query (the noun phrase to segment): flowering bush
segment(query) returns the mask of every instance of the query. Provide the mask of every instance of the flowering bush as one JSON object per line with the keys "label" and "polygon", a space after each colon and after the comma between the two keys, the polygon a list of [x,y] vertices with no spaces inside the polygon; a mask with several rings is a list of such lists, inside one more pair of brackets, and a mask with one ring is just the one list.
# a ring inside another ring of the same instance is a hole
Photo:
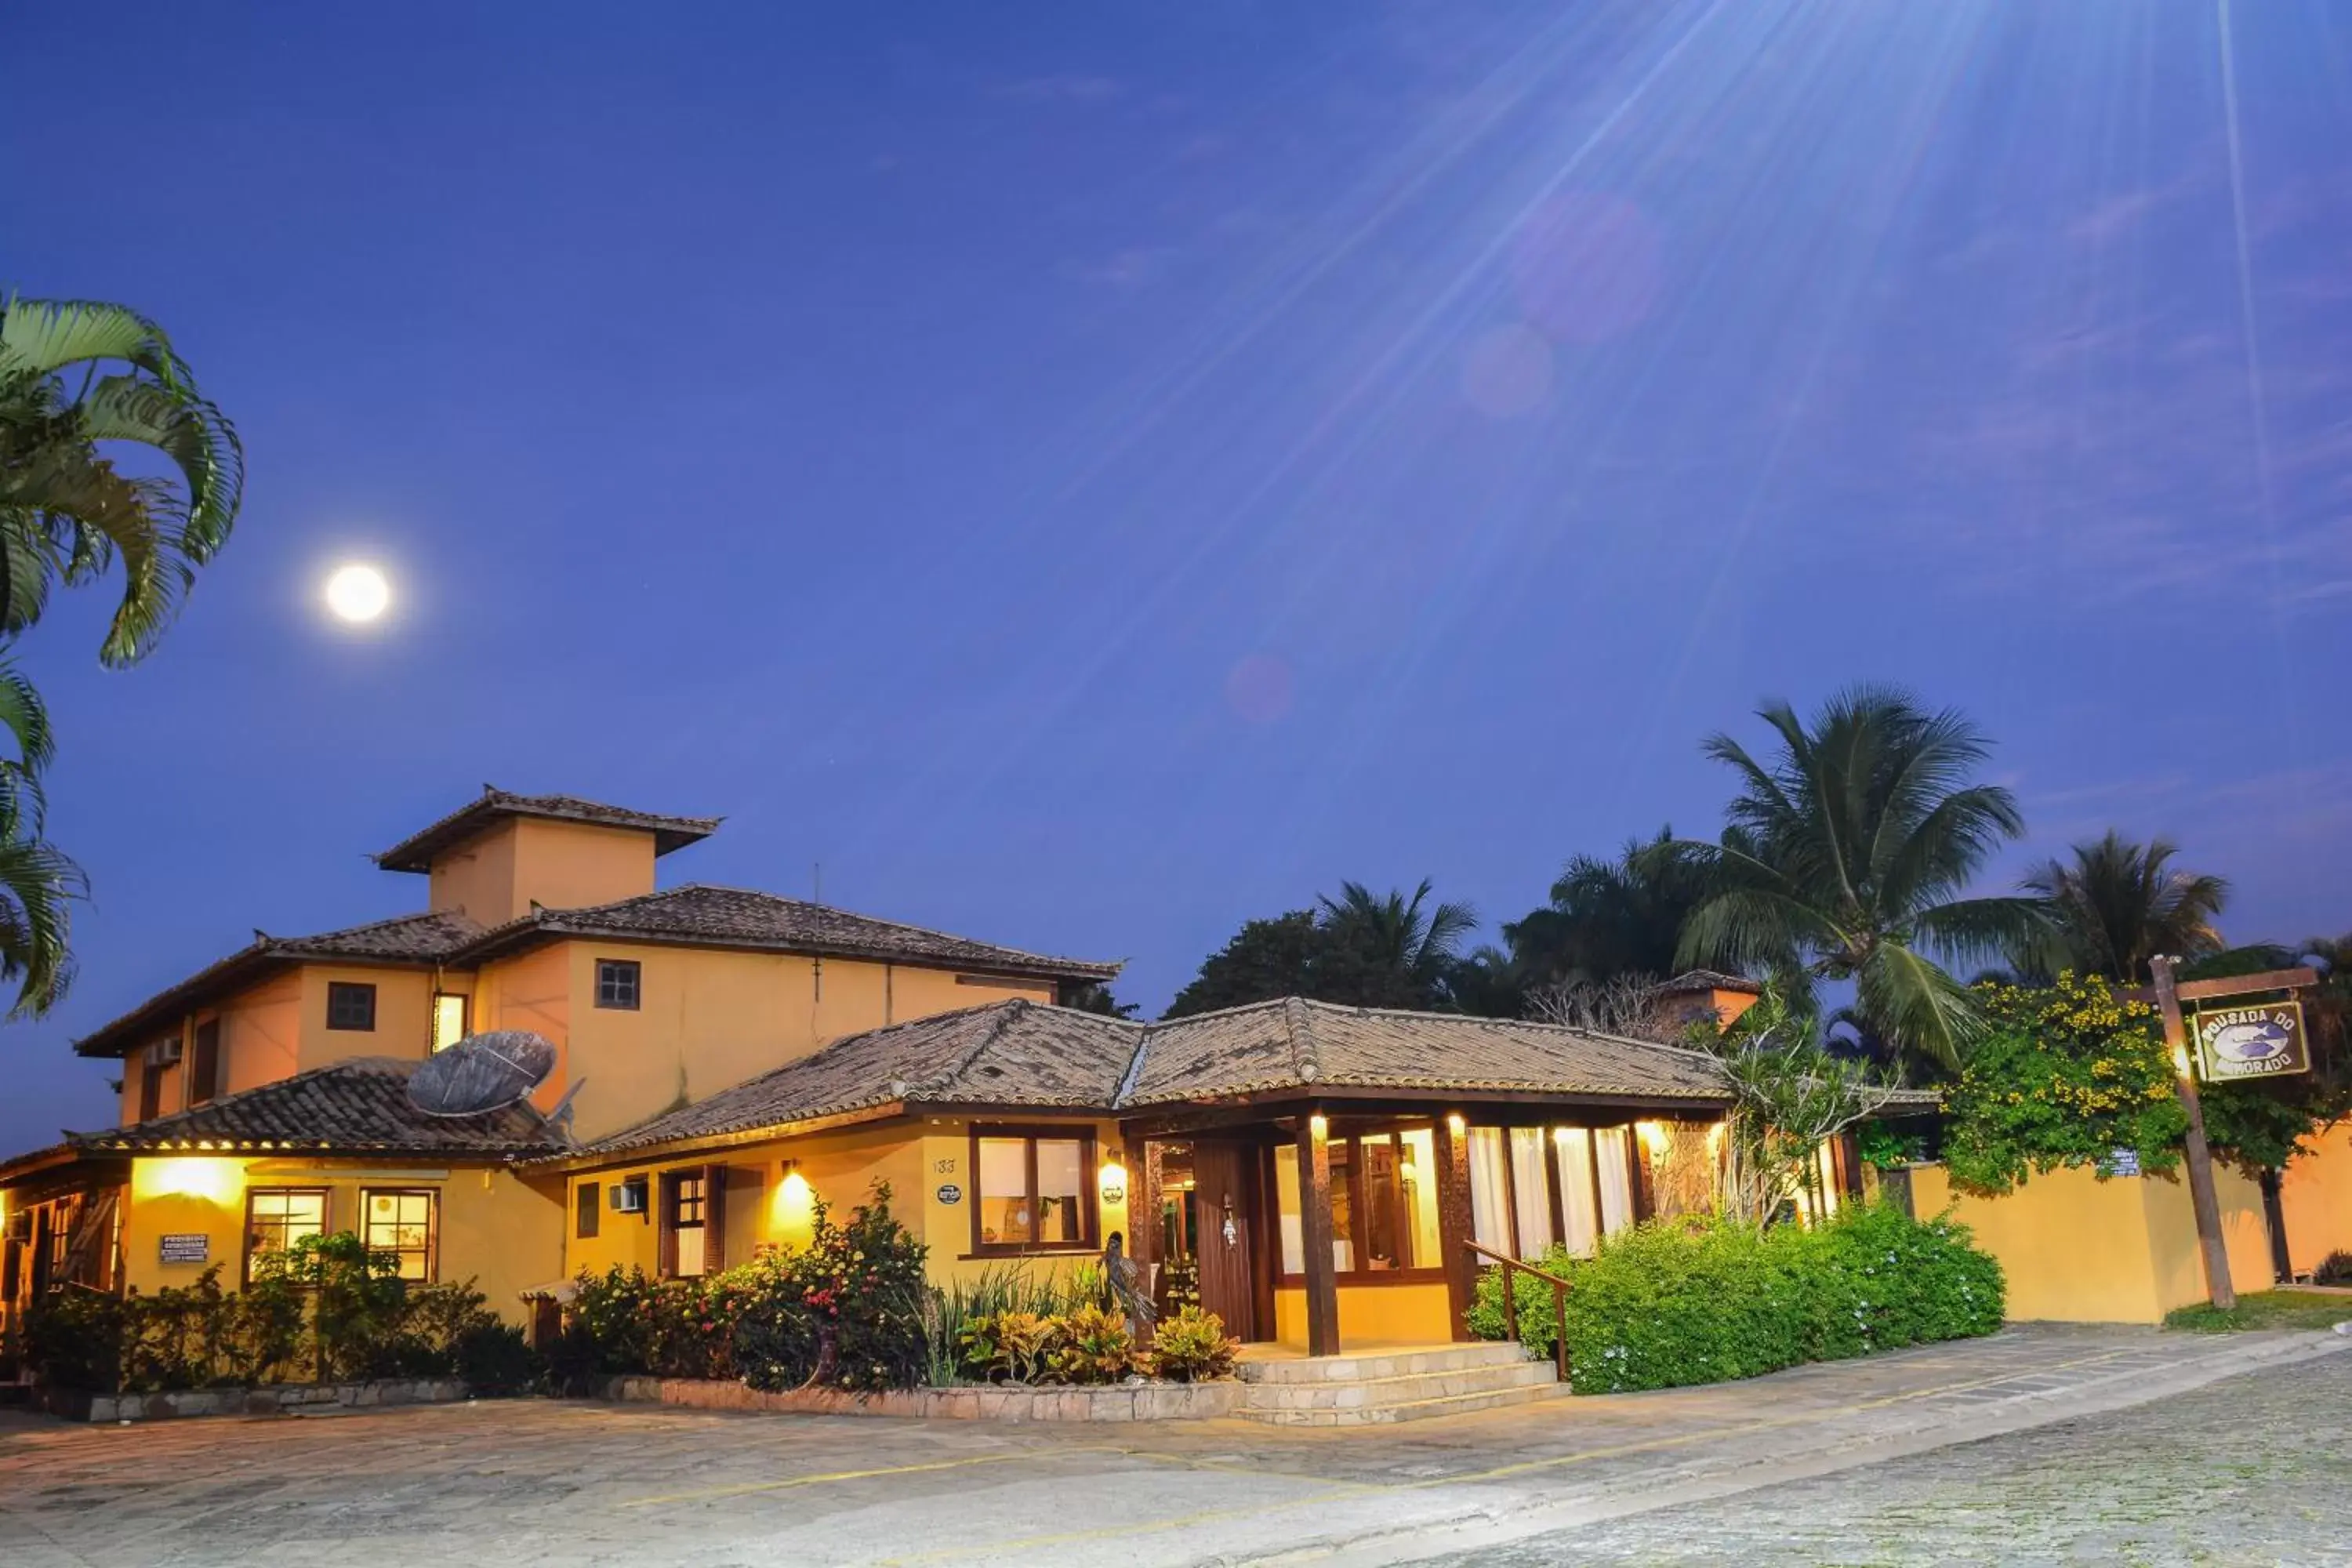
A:
{"label": "flowering bush", "polygon": [[2063,973],[2046,990],[1998,984],[1978,985],[1974,993],[1990,1027],[1965,1061],[1959,1082],[1948,1092],[1944,1159],[1956,1186],[1990,1196],[2010,1191],[2029,1173],[2070,1166],[2107,1167],[2118,1151],[2130,1151],[2144,1172],[2167,1172],[2178,1164],[2187,1123],[2153,1008],[2141,1002],[2117,1000],[2105,982]]}
{"label": "flowering bush", "polygon": [[923,1382],[929,1364],[925,1310],[929,1290],[924,1270],[927,1248],[890,1215],[888,1184],[877,1183],[871,1201],[855,1209],[847,1225],[835,1225],[822,1202],[814,1205],[812,1238],[806,1248],[769,1248],[745,1268],[719,1277],[734,1296],[728,1306],[733,1369],[752,1387],[777,1391],[810,1384],[852,1390],[907,1388]]}
{"label": "flowering bush", "polygon": [[[2002,1321],[2003,1285],[1997,1262],[1970,1245],[1965,1229],[1942,1220],[1919,1223],[1889,1205],[1849,1205],[1825,1226],[1769,1228],[1688,1219],[1645,1224],[1605,1239],[1595,1258],[1580,1260],[1556,1247],[1538,1266],[1571,1281],[1567,1311],[1572,1385],[1580,1394],[1687,1385],[1757,1375],[1812,1360],[1838,1359],[1905,1345],[1990,1333]],[[1551,1355],[1556,1335],[1552,1291],[1544,1284],[1516,1275],[1519,1337],[1532,1354]],[[1481,1338],[1504,1338],[1506,1304],[1500,1269],[1481,1276],[1469,1325]]]}

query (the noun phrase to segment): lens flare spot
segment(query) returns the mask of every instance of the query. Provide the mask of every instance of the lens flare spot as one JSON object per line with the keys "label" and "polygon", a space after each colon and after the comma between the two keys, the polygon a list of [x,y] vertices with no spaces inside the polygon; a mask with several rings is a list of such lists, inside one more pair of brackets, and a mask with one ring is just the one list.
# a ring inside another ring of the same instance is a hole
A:
{"label": "lens flare spot", "polygon": [[1527,220],[1510,252],[1510,272],[1516,299],[1528,319],[1554,342],[1595,345],[1639,327],[1654,310],[1663,289],[1663,243],[1657,226],[1633,204],[1611,195],[1589,193],[1567,193],[1547,203]]}
{"label": "lens flare spot", "polygon": [[1542,335],[1524,324],[1512,323],[1486,331],[1470,345],[1462,368],[1462,390],[1466,400],[1479,412],[1494,418],[1513,418],[1538,408],[1549,399],[1553,379],[1553,350]]}
{"label": "lens flare spot", "polygon": [[1270,724],[1289,713],[1295,695],[1295,679],[1289,665],[1279,658],[1265,654],[1252,654],[1235,663],[1225,679],[1225,695],[1228,705],[1243,721],[1254,724]]}

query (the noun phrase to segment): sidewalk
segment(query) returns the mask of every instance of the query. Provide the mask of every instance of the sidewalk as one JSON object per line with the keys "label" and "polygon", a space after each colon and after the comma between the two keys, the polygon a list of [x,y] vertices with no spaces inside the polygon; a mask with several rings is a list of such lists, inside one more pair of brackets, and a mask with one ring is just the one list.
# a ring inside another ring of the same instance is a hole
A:
{"label": "sidewalk", "polygon": [[488,1403],[312,1418],[189,1422],[143,1429],[51,1427],[0,1432],[0,1531],[13,1568],[107,1564],[345,1564],[372,1568],[443,1559],[540,1564],[973,1563],[1176,1565],[1245,1562],[1375,1563],[1475,1550],[1524,1535],[1875,1463],[1884,1458],[2154,1400],[2243,1372],[2352,1350],[2352,1340],[2330,1335],[2189,1335],[2140,1330],[2032,1327],[1984,1340],[1801,1369],[1751,1382],[1656,1394],[1561,1400],[1395,1427],[1305,1431],[1222,1421],[1105,1428],[730,1415],[553,1402]]}

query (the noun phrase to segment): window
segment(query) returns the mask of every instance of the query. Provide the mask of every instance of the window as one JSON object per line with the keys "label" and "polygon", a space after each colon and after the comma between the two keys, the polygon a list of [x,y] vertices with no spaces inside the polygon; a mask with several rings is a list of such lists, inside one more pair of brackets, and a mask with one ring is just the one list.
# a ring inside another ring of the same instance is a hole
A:
{"label": "window", "polygon": [[138,1120],[142,1121],[152,1120],[159,1114],[164,1068],[154,1059],[152,1051],[141,1062]]}
{"label": "window", "polygon": [[210,1101],[217,1092],[220,1069],[220,1021],[215,1018],[198,1025],[194,1032],[194,1055],[187,1100],[191,1107]]}
{"label": "window", "polygon": [[436,1052],[445,1049],[465,1038],[469,1031],[469,997],[464,994],[441,993],[435,995],[433,1003],[433,1033],[431,1049]]}
{"label": "window", "polygon": [[248,1282],[253,1279],[255,1260],[269,1254],[285,1252],[301,1239],[325,1234],[329,1194],[323,1189],[257,1188],[247,1191],[245,1277]]}
{"label": "window", "polygon": [[376,988],[373,984],[331,982],[328,988],[327,1027],[333,1030],[372,1031],[375,1028]]}
{"label": "window", "polygon": [[[1331,1191],[1333,1266],[1335,1273],[1354,1282],[1413,1276],[1426,1279],[1443,1267],[1443,1248],[1439,1240],[1433,1130],[1424,1126],[1331,1137],[1328,1142]],[[1297,1149],[1293,1143],[1275,1149],[1280,1272],[1294,1279],[1304,1272],[1302,1189]]]}
{"label": "window", "polygon": [[427,1283],[436,1278],[436,1227],[435,1193],[429,1189],[391,1191],[372,1189],[363,1192],[364,1242],[371,1251],[394,1254],[398,1260],[397,1278],[412,1282]]}
{"label": "window", "polygon": [[635,1010],[640,1006],[640,964],[635,961],[610,960],[599,959],[597,963],[595,1005],[600,1008]]}
{"label": "window", "polygon": [[575,1235],[578,1239],[593,1238],[598,1237],[601,1214],[601,1184],[593,1182],[583,1182],[578,1184],[575,1193],[576,1221]]}
{"label": "window", "polygon": [[664,1273],[671,1277],[698,1277],[705,1273],[709,1250],[707,1245],[709,1188],[706,1172],[698,1170],[667,1173],[664,1178],[667,1198]]}
{"label": "window", "polygon": [[972,1201],[974,1250],[1090,1249],[1096,1245],[1097,1206],[1089,1200],[1094,1171],[1093,1140],[1090,1133],[992,1129],[973,1133],[971,1164],[976,1188]]}

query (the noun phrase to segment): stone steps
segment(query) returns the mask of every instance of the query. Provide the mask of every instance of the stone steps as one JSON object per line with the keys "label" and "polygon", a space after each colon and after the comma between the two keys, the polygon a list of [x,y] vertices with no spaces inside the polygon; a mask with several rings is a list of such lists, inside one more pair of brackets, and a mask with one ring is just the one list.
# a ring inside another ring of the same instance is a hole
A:
{"label": "stone steps", "polygon": [[1238,1370],[1244,1384],[1243,1403],[1234,1413],[1242,1418],[1271,1425],[1331,1426],[1388,1424],[1527,1403],[1567,1394],[1549,1362],[1528,1361],[1517,1345],[1502,1343],[1442,1347],[1429,1350],[1244,1363]]}

